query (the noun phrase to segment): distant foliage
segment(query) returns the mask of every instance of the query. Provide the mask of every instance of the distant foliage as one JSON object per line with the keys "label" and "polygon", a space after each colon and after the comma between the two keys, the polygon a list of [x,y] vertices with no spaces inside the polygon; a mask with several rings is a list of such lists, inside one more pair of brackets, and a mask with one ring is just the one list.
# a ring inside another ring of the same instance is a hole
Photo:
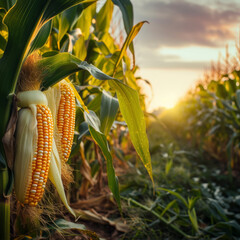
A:
{"label": "distant foliage", "polygon": [[[227,50],[225,59],[221,64],[220,60],[216,65],[218,69],[212,67],[211,73],[205,74],[204,79],[198,82],[195,88],[188,93],[183,100],[179,102],[175,108],[166,112],[161,116],[161,120],[166,124],[176,139],[184,141],[185,146],[197,148],[202,153],[207,152],[214,158],[224,163],[229,172],[230,172],[234,169],[239,171],[239,165],[240,157],[239,144],[240,136],[239,132],[240,128],[240,77],[239,64],[237,64],[237,57],[231,58],[231,61]],[[239,48],[237,48],[238,52],[239,57]]]}

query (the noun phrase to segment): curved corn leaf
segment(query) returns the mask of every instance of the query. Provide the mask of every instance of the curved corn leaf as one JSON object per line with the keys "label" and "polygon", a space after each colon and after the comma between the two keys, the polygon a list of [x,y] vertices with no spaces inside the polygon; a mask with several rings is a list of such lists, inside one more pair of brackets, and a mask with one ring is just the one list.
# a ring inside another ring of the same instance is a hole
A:
{"label": "curved corn leaf", "polygon": [[[132,4],[130,0],[112,0],[114,4],[118,6],[120,9],[121,10],[124,24],[124,27],[127,34],[129,34],[131,31],[133,27],[133,20],[134,16],[133,12],[133,8]],[[133,56],[133,69],[135,66],[135,53],[133,43],[131,42],[129,46],[129,48]]]}
{"label": "curved corn leaf", "polygon": [[[116,70],[125,53],[125,51],[126,51],[128,47],[136,36],[140,30],[144,23],[148,22],[147,21],[143,21],[141,22],[137,23],[139,24],[134,25],[132,29],[128,35],[124,43],[122,48],[121,49],[120,53],[114,67],[114,74]],[[132,46],[132,50],[133,52],[133,48]]]}
{"label": "curved corn leaf", "polygon": [[200,231],[199,230],[198,221],[197,222],[197,217],[196,212],[194,207],[191,211],[189,208],[188,212],[189,218],[196,232]]}
{"label": "curved corn leaf", "polygon": [[1,94],[0,95],[0,100],[1,104],[6,107],[0,108],[0,115],[3,116],[0,120],[1,129],[0,137],[2,137],[8,121],[10,113],[12,98],[8,98],[8,95],[15,92],[16,84],[18,77],[23,61],[27,55],[30,45],[31,40],[36,32],[40,20],[48,2],[47,0],[38,1],[36,0],[29,1],[27,0],[19,0],[8,12],[5,16],[4,21],[8,28],[8,41],[3,55],[0,61],[0,72],[1,76],[0,87]]}
{"label": "curved corn leaf", "polygon": [[96,19],[96,30],[99,31],[104,32],[108,32],[110,25],[112,17],[113,9],[113,4],[111,0],[107,0],[106,2],[97,14]]}
{"label": "curved corn leaf", "polygon": [[39,61],[39,65],[43,70],[43,88],[46,89],[66,77],[73,73],[77,72],[81,70],[85,70],[87,71],[93,76],[97,79],[102,80],[111,80],[115,79],[107,75],[102,72],[97,68],[91,64],[88,64],[87,62],[79,60],[79,59],[72,55],[68,53],[61,53],[53,56],[43,58],[43,59]]}
{"label": "curved corn leaf", "polygon": [[61,0],[55,1],[51,0],[48,5],[44,13],[42,20],[42,22],[45,22],[51,19],[52,18],[65,10],[75,6],[81,3],[82,4],[83,4],[90,1],[88,0]]}
{"label": "curved corn leaf", "polygon": [[119,7],[122,13],[124,25],[125,29],[127,34],[129,34],[133,26],[133,8],[132,4],[130,0],[112,0],[113,3]]}
{"label": "curved corn leaf", "polygon": [[116,90],[118,99],[119,100],[120,110],[128,126],[129,130],[130,137],[134,147],[141,159],[144,165],[147,170],[152,181],[153,182],[152,172],[151,159],[149,151],[149,146],[148,139],[146,133],[146,128],[144,116],[143,112],[142,112],[137,91],[136,91],[128,86],[117,80],[109,82],[111,87]]}
{"label": "curved corn leaf", "polygon": [[95,42],[97,46],[100,50],[105,56],[111,56],[112,55],[109,49],[106,44],[102,41],[97,41]]}
{"label": "curved corn leaf", "polygon": [[87,55],[87,50],[85,44],[84,36],[82,34],[77,41],[75,43],[73,47],[73,51],[74,55],[80,59],[80,60],[84,61]]}
{"label": "curved corn leaf", "polygon": [[52,27],[52,21],[47,22],[44,26],[43,24],[43,26],[38,33],[34,40],[32,41],[31,46],[29,53],[29,54],[33,52],[33,51],[41,48],[42,47],[43,47],[47,40],[50,34]]}
{"label": "curved corn leaf", "polygon": [[[49,20],[61,12],[84,1],[82,0],[60,0],[56,1],[50,0],[40,0],[42,1],[34,0],[18,0],[14,6],[9,10],[4,18],[4,23],[7,25],[9,33],[7,45],[3,55],[0,61],[0,70],[1,78],[0,87],[1,91],[0,98],[0,102],[6,107],[0,109],[0,115],[4,117],[0,121],[3,130],[0,134],[2,137],[7,124],[10,114],[10,110],[11,98],[7,98],[8,95],[14,93],[19,73],[24,60],[28,54],[31,46],[31,42],[36,36],[43,25]],[[9,7],[2,1],[0,5],[4,6],[7,8]]]}
{"label": "curved corn leaf", "polygon": [[188,204],[185,198],[178,193],[174,191],[168,190],[170,189],[162,188],[161,187],[158,189],[165,191],[166,191],[171,194],[178,198],[187,208],[189,208]]}
{"label": "curved corn leaf", "polygon": [[168,204],[164,209],[161,214],[160,216],[163,217],[164,214],[176,203],[176,199],[173,200],[169,203]]}
{"label": "curved corn leaf", "polygon": [[118,179],[115,174],[115,171],[113,165],[112,158],[106,137],[100,130],[99,128],[100,126],[100,122],[98,118],[94,112],[90,110],[90,113],[84,112],[85,120],[88,124],[90,133],[95,142],[97,143],[101,150],[106,160],[107,164],[107,169],[108,183],[110,190],[111,190],[118,205],[119,209],[121,209],[120,200],[119,188]]}
{"label": "curved corn leaf", "polygon": [[107,136],[116,117],[119,107],[118,99],[113,97],[107,93],[108,92],[103,91],[101,101],[100,117],[101,127],[101,132],[103,132],[105,136]]}
{"label": "curved corn leaf", "polygon": [[94,98],[94,99],[89,102],[87,106],[88,108],[89,109],[95,112],[95,113],[99,113],[100,111],[101,106],[102,92],[100,93],[95,97]]}
{"label": "curved corn leaf", "polygon": [[74,46],[76,42],[81,36],[81,30],[78,28],[77,28],[73,30],[67,34],[66,35],[66,39],[63,44],[60,50],[60,52],[67,52],[72,53],[73,49]]}
{"label": "curved corn leaf", "polygon": [[96,11],[96,2],[88,7],[82,12],[78,21],[77,22],[75,27],[80,28],[83,34],[84,38],[84,40],[87,40],[89,36],[90,32],[90,27],[92,24],[92,20],[95,15]]}
{"label": "curved corn leaf", "polygon": [[98,0],[87,0],[83,2],[74,7],[68,9],[61,14],[59,26],[59,30],[58,41],[60,42],[63,37],[67,32],[72,30],[73,27],[77,22],[83,10],[89,6],[97,1]]}
{"label": "curved corn leaf", "polygon": [[151,159],[149,151],[149,145],[146,133],[146,129],[144,117],[140,104],[138,94],[135,90],[124,84],[118,80],[107,75],[94,66],[78,59],[70,54],[66,53],[63,53],[49,57],[43,58],[39,63],[45,71],[43,77],[43,87],[47,88],[52,85],[71,74],[78,71],[83,70],[87,70],[91,75],[97,79],[102,80],[110,80],[109,83],[112,88],[116,90],[121,112],[128,126],[131,139],[134,146],[144,165],[148,172],[150,177],[153,182],[152,173]]}
{"label": "curved corn leaf", "polygon": [[[27,50],[30,46],[30,42],[38,25],[47,4],[48,0],[39,1],[35,0],[31,1],[23,0],[19,0],[11,10],[7,14],[4,19],[4,23],[7,25],[9,33],[8,42],[3,57],[0,61],[0,72],[4,71],[4,74],[8,80],[9,83],[9,79],[15,79],[16,76],[12,75],[18,75],[22,62],[27,53]],[[11,80],[9,85],[13,85]],[[15,43],[17,38],[18,44]],[[17,69],[14,71],[11,69]],[[1,82],[5,80],[3,78]],[[26,13],[26,9],[28,10]]]}
{"label": "curved corn leaf", "polygon": [[3,8],[7,11],[15,4],[16,0],[0,0],[0,8]]}

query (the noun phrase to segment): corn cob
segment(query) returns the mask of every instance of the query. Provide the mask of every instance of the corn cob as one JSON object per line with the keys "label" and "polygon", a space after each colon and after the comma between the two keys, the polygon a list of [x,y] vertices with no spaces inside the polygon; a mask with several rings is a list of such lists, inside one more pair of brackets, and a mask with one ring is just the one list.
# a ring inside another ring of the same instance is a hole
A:
{"label": "corn cob", "polygon": [[36,150],[34,154],[32,165],[32,174],[27,190],[24,203],[31,205],[35,205],[39,202],[43,195],[45,186],[47,181],[50,161],[52,144],[53,136],[53,123],[50,110],[46,106],[42,105],[37,105],[37,121],[38,137]]}
{"label": "corn cob", "polygon": [[70,154],[73,141],[75,124],[75,97],[74,93],[72,89],[67,82],[61,80],[60,85],[60,89],[61,95],[57,116],[57,123],[58,131],[60,139],[63,160],[67,161]]}
{"label": "corn cob", "polygon": [[[19,106],[24,107],[20,111],[17,127],[16,144],[17,146],[15,163],[14,168],[15,180],[15,190],[18,200],[23,203],[32,206],[36,206],[43,196],[45,186],[47,181],[51,155],[53,139],[53,121],[50,109],[46,106],[47,100],[44,94],[39,91],[26,91],[18,94]],[[28,104],[31,102],[36,104]]]}

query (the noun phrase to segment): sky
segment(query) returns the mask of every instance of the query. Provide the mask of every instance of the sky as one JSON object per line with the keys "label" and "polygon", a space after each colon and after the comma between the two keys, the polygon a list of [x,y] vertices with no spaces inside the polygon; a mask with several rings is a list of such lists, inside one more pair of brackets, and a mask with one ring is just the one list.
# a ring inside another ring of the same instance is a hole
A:
{"label": "sky", "polygon": [[[235,42],[239,35],[240,23],[240,0],[140,0],[131,0],[134,8],[134,24],[144,20],[148,20],[149,24],[144,24],[141,30],[135,40],[136,63],[140,68],[139,76],[150,81],[152,85],[153,96],[148,98],[147,103],[148,110],[151,111],[161,106],[168,108],[173,107],[180,98],[193,86],[195,82],[201,78],[206,70],[210,68],[210,62],[218,60],[219,52],[224,56],[226,44],[228,44],[230,54],[235,54]],[[151,89],[146,85],[144,90],[150,97]]]}

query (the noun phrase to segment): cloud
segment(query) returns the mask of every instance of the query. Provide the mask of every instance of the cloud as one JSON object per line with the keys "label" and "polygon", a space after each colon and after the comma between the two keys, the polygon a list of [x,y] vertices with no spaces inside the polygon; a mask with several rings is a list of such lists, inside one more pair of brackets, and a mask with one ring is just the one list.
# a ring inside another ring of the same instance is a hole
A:
{"label": "cloud", "polygon": [[[240,22],[240,3],[230,1],[227,3],[223,1],[209,1],[199,5],[196,1],[178,0],[159,1],[155,0],[133,0],[135,15],[135,22],[144,20],[148,20],[150,24],[143,26],[137,41],[142,45],[148,46],[151,49],[166,46],[179,47],[192,45],[216,47],[224,46],[227,40],[235,38],[235,34],[232,32],[232,28]],[[232,8],[230,4],[232,2]]]}
{"label": "cloud", "polygon": [[160,55],[158,51],[151,51],[150,52],[148,48],[142,48],[141,51],[137,51],[136,55],[137,63],[140,66],[146,68],[153,68],[174,69],[189,69],[202,70],[206,69],[209,65],[211,59],[208,61],[198,60],[200,61],[187,61],[184,59],[180,59],[182,58],[178,55],[170,54],[161,54]]}

